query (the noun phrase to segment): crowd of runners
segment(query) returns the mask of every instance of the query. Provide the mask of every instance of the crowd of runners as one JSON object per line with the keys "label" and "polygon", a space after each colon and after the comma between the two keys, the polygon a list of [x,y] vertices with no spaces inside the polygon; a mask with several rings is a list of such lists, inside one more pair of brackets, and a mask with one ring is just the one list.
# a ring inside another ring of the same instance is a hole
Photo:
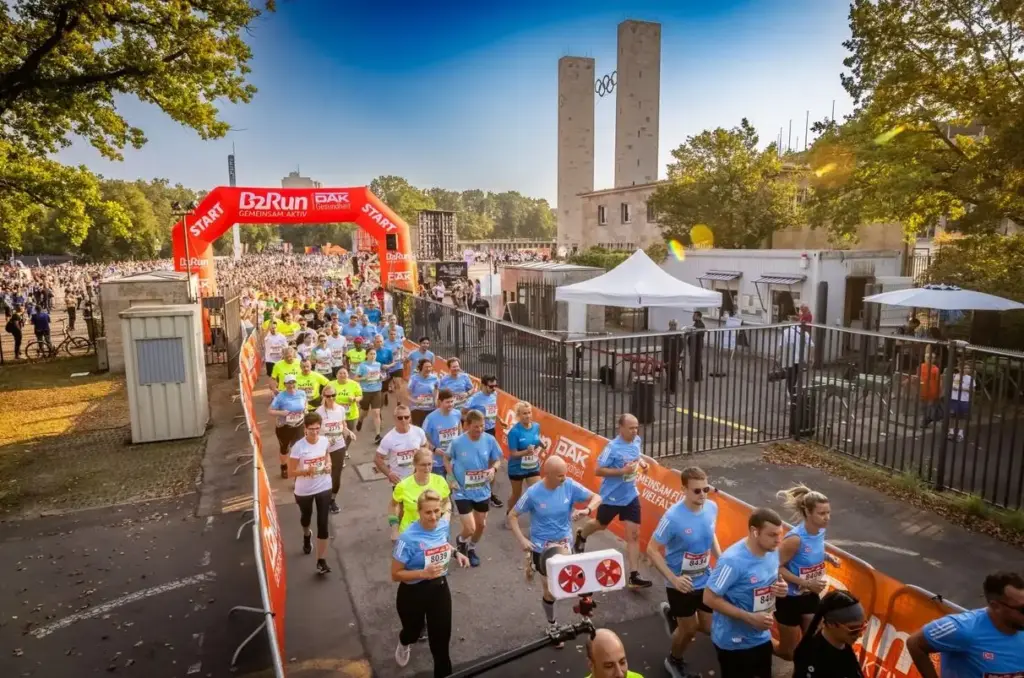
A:
{"label": "crowd of runners", "polygon": [[[455,567],[477,569],[492,509],[505,510],[500,520],[521,546],[529,578],[539,580],[541,608],[553,640],[558,606],[548,590],[546,562],[553,555],[585,552],[589,538],[618,519],[624,527],[628,590],[653,587],[641,571],[640,528],[642,515],[636,480],[652,461],[644,456],[637,418],[627,413],[618,418],[618,434],[599,454],[596,474],[602,481],[596,494],[568,476],[565,460],[549,453],[530,403],[518,402],[510,427],[498,417],[496,377],[483,374],[476,384],[452,355],[439,375],[429,337],[409,335],[388,310],[374,255],[347,257],[268,255],[217,264],[221,284],[241,291],[244,323],[259,335],[273,397],[268,412],[275,417],[281,477],[293,481],[303,532],[302,553],[316,552],[315,569],[323,575],[331,571],[326,558],[329,514],[339,512],[338,495],[348,448],[363,439],[375,449],[375,468],[389,480],[390,496],[380,498],[392,541],[391,578],[397,583],[396,606],[400,624],[394,661],[405,667],[417,642],[426,636],[436,677],[453,672],[449,651],[453,612],[448,573]],[[723,548],[716,535],[717,508],[706,472],[692,465],[679,473],[682,499],[664,513],[644,554],[666,590],[659,608],[668,634],[664,670],[675,678],[698,675],[687,665],[688,648],[698,633],[711,636],[722,678],[770,678],[774,656],[793,661],[795,678],[856,678],[864,675],[853,647],[865,629],[870,614],[852,594],[829,585],[825,564],[835,565],[824,544],[832,508],[828,498],[801,485],[779,493],[796,527],[786,534],[781,515],[766,507],[752,511],[746,537]],[[931,657],[941,654],[943,678],[1024,678],[1024,586],[1019,563],[1007,563],[1007,571],[981,576],[986,607],[934,620],[905,641],[909,656],[923,678],[938,678]],[[105,269],[64,267],[39,275],[8,271],[3,296],[5,309],[47,309],[60,287],[66,299],[88,300]],[[587,643],[587,661],[594,678],[640,676],[628,670],[628,646],[604,628]],[[508,475],[510,494],[499,498],[494,491],[498,473]],[[384,432],[381,411],[391,412],[395,426]],[[438,287],[428,282],[421,293],[432,296]],[[497,440],[507,441],[507,460]]]}
{"label": "crowd of runners", "polygon": [[[553,555],[585,552],[588,538],[617,519],[624,524],[629,590],[647,589],[653,584],[641,574],[639,536],[642,516],[636,478],[653,462],[644,456],[637,418],[625,413],[618,418],[618,434],[600,454],[596,474],[602,481],[596,494],[568,476],[565,460],[547,452],[530,404],[520,401],[508,430],[497,413],[497,378],[483,374],[477,387],[454,356],[447,359],[445,373],[437,374],[429,337],[413,337],[408,351],[404,327],[382,309],[383,298],[370,261],[358,275],[341,277],[336,285],[287,284],[307,291],[302,295],[254,285],[245,303],[260,314],[267,374],[274,396],[269,410],[276,418],[282,477],[293,478],[304,534],[303,552],[312,552],[312,519],[316,512],[317,571],[327,573],[328,514],[338,511],[337,496],[347,448],[362,435],[372,435],[377,469],[391,484],[390,502],[382,498],[392,542],[391,579],[397,583],[396,606],[401,625],[394,657],[399,666],[406,666],[416,642],[426,636],[437,677],[453,672],[449,651],[453,614],[449,578],[451,568],[477,568],[491,510],[505,508],[504,523],[522,547],[529,574],[539,577],[541,605],[550,630],[556,629],[556,603],[546,587],[546,560]],[[773,656],[793,661],[795,678],[856,678],[864,675],[853,647],[865,629],[869,614],[852,594],[829,586],[825,564],[839,565],[824,547],[832,507],[827,497],[801,485],[778,493],[797,527],[785,534],[781,515],[766,507],[752,511],[746,537],[724,549],[716,536],[717,509],[706,472],[692,465],[679,474],[683,498],[664,513],[645,553],[667,590],[660,610],[667,631],[665,671],[674,678],[695,676],[686,663],[687,649],[698,633],[711,635],[722,678],[771,678]],[[1024,578],[1010,571],[984,577],[986,607],[936,620],[908,638],[907,650],[923,678],[938,677],[930,656],[942,654],[943,678],[1024,677]],[[628,670],[627,649],[611,632],[601,632],[586,646],[589,666],[595,678],[640,676]],[[492,491],[499,472],[507,474],[512,492],[501,500]],[[380,411],[386,407],[393,412],[394,427],[382,435]],[[507,439],[507,461],[497,441]]]}

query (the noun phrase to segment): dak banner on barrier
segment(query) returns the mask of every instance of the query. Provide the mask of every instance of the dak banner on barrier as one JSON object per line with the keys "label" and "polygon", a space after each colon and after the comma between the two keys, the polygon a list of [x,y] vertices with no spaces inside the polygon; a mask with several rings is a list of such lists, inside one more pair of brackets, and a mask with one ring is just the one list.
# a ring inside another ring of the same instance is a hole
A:
{"label": "dak banner on barrier", "polygon": [[264,608],[270,611],[274,624],[267,624],[267,633],[274,650],[276,667],[283,676],[282,659],[285,655],[284,644],[286,597],[286,576],[283,546],[272,488],[263,462],[261,437],[253,406],[253,392],[262,371],[262,359],[256,347],[256,333],[252,332],[243,343],[239,358],[239,372],[240,396],[252,447],[254,488],[253,493],[254,545],[260,579],[260,585]]}
{"label": "dak banner on barrier", "polygon": [[[828,551],[839,559],[840,566],[827,565],[827,576],[830,587],[848,590],[859,599],[870,616],[867,629],[856,648],[866,675],[870,678],[921,678],[905,648],[906,637],[934,619],[961,609],[918,587],[905,585],[877,570],[858,558],[839,549],[829,547]],[[566,461],[569,475],[596,493],[601,483],[595,473],[597,458],[609,440],[537,408],[533,406],[533,419],[540,426],[541,436],[547,447],[541,459],[555,453]],[[648,458],[649,469],[638,476],[637,482],[642,508],[640,547],[643,552],[666,509],[682,498],[680,474]],[[725,493],[717,492],[712,496],[719,508],[716,532],[723,549],[748,535],[747,522],[753,507]],[[506,431],[516,423],[515,407],[519,400],[512,395],[498,390],[499,427],[498,440],[507,458],[508,454]],[[447,374],[447,366],[444,359],[435,356],[435,372]],[[615,520],[608,529],[618,536],[625,538],[621,522]],[[407,351],[415,350],[415,344],[406,341]],[[479,387],[479,380],[473,375],[473,383]]]}

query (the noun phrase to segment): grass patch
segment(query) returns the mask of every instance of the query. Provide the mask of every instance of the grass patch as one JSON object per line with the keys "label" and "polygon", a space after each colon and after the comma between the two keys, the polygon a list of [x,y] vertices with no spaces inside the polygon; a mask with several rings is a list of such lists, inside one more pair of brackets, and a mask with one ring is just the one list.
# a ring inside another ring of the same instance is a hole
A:
{"label": "grass patch", "polygon": [[817,445],[798,442],[778,442],[768,446],[764,454],[765,461],[781,465],[799,465],[817,468],[860,485],[870,487],[922,509],[929,510],[966,529],[983,533],[1020,548],[1024,548],[1024,510],[1008,511],[992,506],[976,495],[963,495],[950,492],[936,492],[921,477],[909,472],[893,472],[860,463],[856,460],[839,455]]}
{"label": "grass patch", "polygon": [[129,410],[123,378],[105,373],[71,379],[70,374],[90,371],[96,365],[93,356],[35,364],[22,364],[0,373],[0,517],[20,517],[176,496],[193,490],[205,445],[205,438],[134,446],[130,444]]}

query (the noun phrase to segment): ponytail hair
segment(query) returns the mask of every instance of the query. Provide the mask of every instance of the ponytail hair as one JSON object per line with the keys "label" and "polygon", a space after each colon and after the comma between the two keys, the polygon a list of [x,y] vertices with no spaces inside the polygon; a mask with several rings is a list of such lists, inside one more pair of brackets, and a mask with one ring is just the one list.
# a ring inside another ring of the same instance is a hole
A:
{"label": "ponytail hair", "polygon": [[847,591],[836,589],[823,596],[817,610],[799,644],[797,649],[816,635],[823,621],[828,621],[827,617],[839,611],[854,607],[860,607],[860,601]]}
{"label": "ponytail hair", "polygon": [[776,495],[779,500],[783,502],[784,508],[790,511],[794,522],[800,522],[813,512],[817,505],[829,503],[829,499],[824,494],[812,490],[804,485],[800,484],[789,489],[780,491]]}

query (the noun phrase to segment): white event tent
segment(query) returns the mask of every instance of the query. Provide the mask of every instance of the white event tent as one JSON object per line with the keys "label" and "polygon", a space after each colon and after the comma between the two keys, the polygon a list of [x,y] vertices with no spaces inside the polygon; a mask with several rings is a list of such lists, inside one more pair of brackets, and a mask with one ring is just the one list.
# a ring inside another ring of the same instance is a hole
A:
{"label": "white event tent", "polygon": [[722,303],[722,294],[686,283],[674,277],[661,268],[642,250],[637,250],[624,262],[612,270],[596,278],[556,288],[555,293],[556,301],[583,304],[631,308],[658,307],[680,307],[691,308],[720,307]]}

